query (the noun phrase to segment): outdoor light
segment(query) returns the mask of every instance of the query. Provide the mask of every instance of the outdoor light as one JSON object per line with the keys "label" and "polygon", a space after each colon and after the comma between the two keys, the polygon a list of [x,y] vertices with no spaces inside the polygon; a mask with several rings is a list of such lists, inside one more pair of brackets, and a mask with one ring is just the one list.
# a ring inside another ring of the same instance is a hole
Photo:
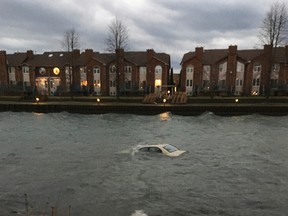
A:
{"label": "outdoor light", "polygon": [[35,99],[37,103],[38,104],[40,100],[39,97],[36,97]]}
{"label": "outdoor light", "polygon": [[163,99],[164,106],[165,106],[166,100],[167,99]]}
{"label": "outdoor light", "polygon": [[167,91],[168,95],[170,94],[170,90]]}
{"label": "outdoor light", "polygon": [[240,101],[237,99],[235,99],[235,102],[238,103]]}
{"label": "outdoor light", "polygon": [[97,102],[99,106],[100,104],[100,98],[97,98]]}

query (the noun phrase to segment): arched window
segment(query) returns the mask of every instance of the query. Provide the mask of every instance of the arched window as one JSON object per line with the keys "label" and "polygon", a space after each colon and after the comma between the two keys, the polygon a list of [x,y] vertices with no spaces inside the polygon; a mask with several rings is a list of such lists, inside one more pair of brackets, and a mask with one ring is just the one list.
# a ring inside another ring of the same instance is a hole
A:
{"label": "arched window", "polygon": [[155,73],[157,74],[161,74],[162,72],[162,67],[159,65],[158,64],[155,68]]}
{"label": "arched window", "polygon": [[116,66],[115,65],[111,65],[109,69],[110,74],[111,73],[115,73],[116,71]]}
{"label": "arched window", "polygon": [[192,65],[188,65],[186,68],[186,73],[193,73],[194,71],[194,66]]}

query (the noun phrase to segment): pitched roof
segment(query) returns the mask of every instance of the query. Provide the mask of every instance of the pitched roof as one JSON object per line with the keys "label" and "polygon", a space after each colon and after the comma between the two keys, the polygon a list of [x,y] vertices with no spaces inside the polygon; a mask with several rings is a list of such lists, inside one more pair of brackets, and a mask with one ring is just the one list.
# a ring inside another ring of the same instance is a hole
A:
{"label": "pitched roof", "polygon": [[135,64],[135,65],[142,66],[147,65],[147,56],[146,52],[125,52],[125,54],[124,55],[126,60],[131,62]]}
{"label": "pitched roof", "polygon": [[[222,49],[213,49],[209,50],[203,50],[203,56],[202,58],[203,64],[213,64],[218,61],[228,56],[228,50]],[[181,63],[188,61],[193,58],[196,57],[196,52],[189,52],[185,54],[184,55],[182,59]]]}
{"label": "pitched roof", "polygon": [[41,54],[34,55],[32,59],[28,59],[25,63],[26,63],[32,66],[42,66],[49,67],[58,66],[62,67],[67,64],[68,60],[68,53],[66,52],[43,52],[45,53]]}
{"label": "pitched roof", "polygon": [[13,67],[21,65],[25,60],[26,58],[26,53],[16,53],[12,54],[7,54],[7,59],[9,66],[12,66]]}
{"label": "pitched roof", "polygon": [[250,61],[264,54],[264,50],[255,49],[253,50],[238,50],[237,53],[238,57],[242,58],[243,60]]}
{"label": "pitched roof", "polygon": [[[211,50],[204,50],[203,52],[202,63],[205,64],[214,64],[219,61],[227,57],[229,53],[229,50],[227,49],[213,49]],[[252,60],[264,54],[264,50],[256,49],[252,50],[237,50],[237,56],[242,59],[247,61]],[[182,63],[188,61],[193,58],[196,57],[196,53],[194,52],[189,52],[185,54],[184,55],[181,62]],[[277,51],[277,53],[280,53],[280,51]],[[279,55],[280,58],[280,54],[276,54]]]}
{"label": "pitched roof", "polygon": [[227,57],[228,55],[228,50],[216,49],[214,50],[205,50],[203,54],[203,64],[213,64]]}

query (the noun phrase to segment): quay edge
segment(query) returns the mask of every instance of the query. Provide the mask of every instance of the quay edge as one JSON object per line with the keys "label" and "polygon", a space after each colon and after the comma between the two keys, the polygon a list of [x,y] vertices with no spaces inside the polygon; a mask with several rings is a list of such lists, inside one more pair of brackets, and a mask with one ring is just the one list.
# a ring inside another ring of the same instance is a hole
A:
{"label": "quay edge", "polygon": [[94,103],[60,102],[59,103],[47,102],[38,103],[32,102],[6,102],[0,102],[0,112],[8,112],[6,111],[18,112],[52,113],[63,112],[85,114],[99,114],[112,113],[129,114],[150,115],[154,115],[166,112],[170,112],[173,114],[187,116],[194,116],[209,112],[216,114],[214,115],[226,116],[243,115],[256,114],[276,116],[281,116],[288,115],[288,104],[277,103],[273,104],[268,103],[266,104],[246,104],[224,103],[220,103],[188,104],[179,105],[165,104],[152,104],[130,103],[106,103],[100,104]]}

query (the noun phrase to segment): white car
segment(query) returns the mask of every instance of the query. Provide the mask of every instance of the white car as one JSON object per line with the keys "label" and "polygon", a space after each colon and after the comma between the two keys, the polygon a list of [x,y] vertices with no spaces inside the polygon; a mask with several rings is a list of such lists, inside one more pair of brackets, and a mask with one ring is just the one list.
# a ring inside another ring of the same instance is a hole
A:
{"label": "white car", "polygon": [[157,153],[161,153],[161,154],[172,157],[176,157],[181,155],[187,151],[181,150],[169,144],[153,144],[151,145],[144,145],[138,146],[138,151],[141,152]]}

